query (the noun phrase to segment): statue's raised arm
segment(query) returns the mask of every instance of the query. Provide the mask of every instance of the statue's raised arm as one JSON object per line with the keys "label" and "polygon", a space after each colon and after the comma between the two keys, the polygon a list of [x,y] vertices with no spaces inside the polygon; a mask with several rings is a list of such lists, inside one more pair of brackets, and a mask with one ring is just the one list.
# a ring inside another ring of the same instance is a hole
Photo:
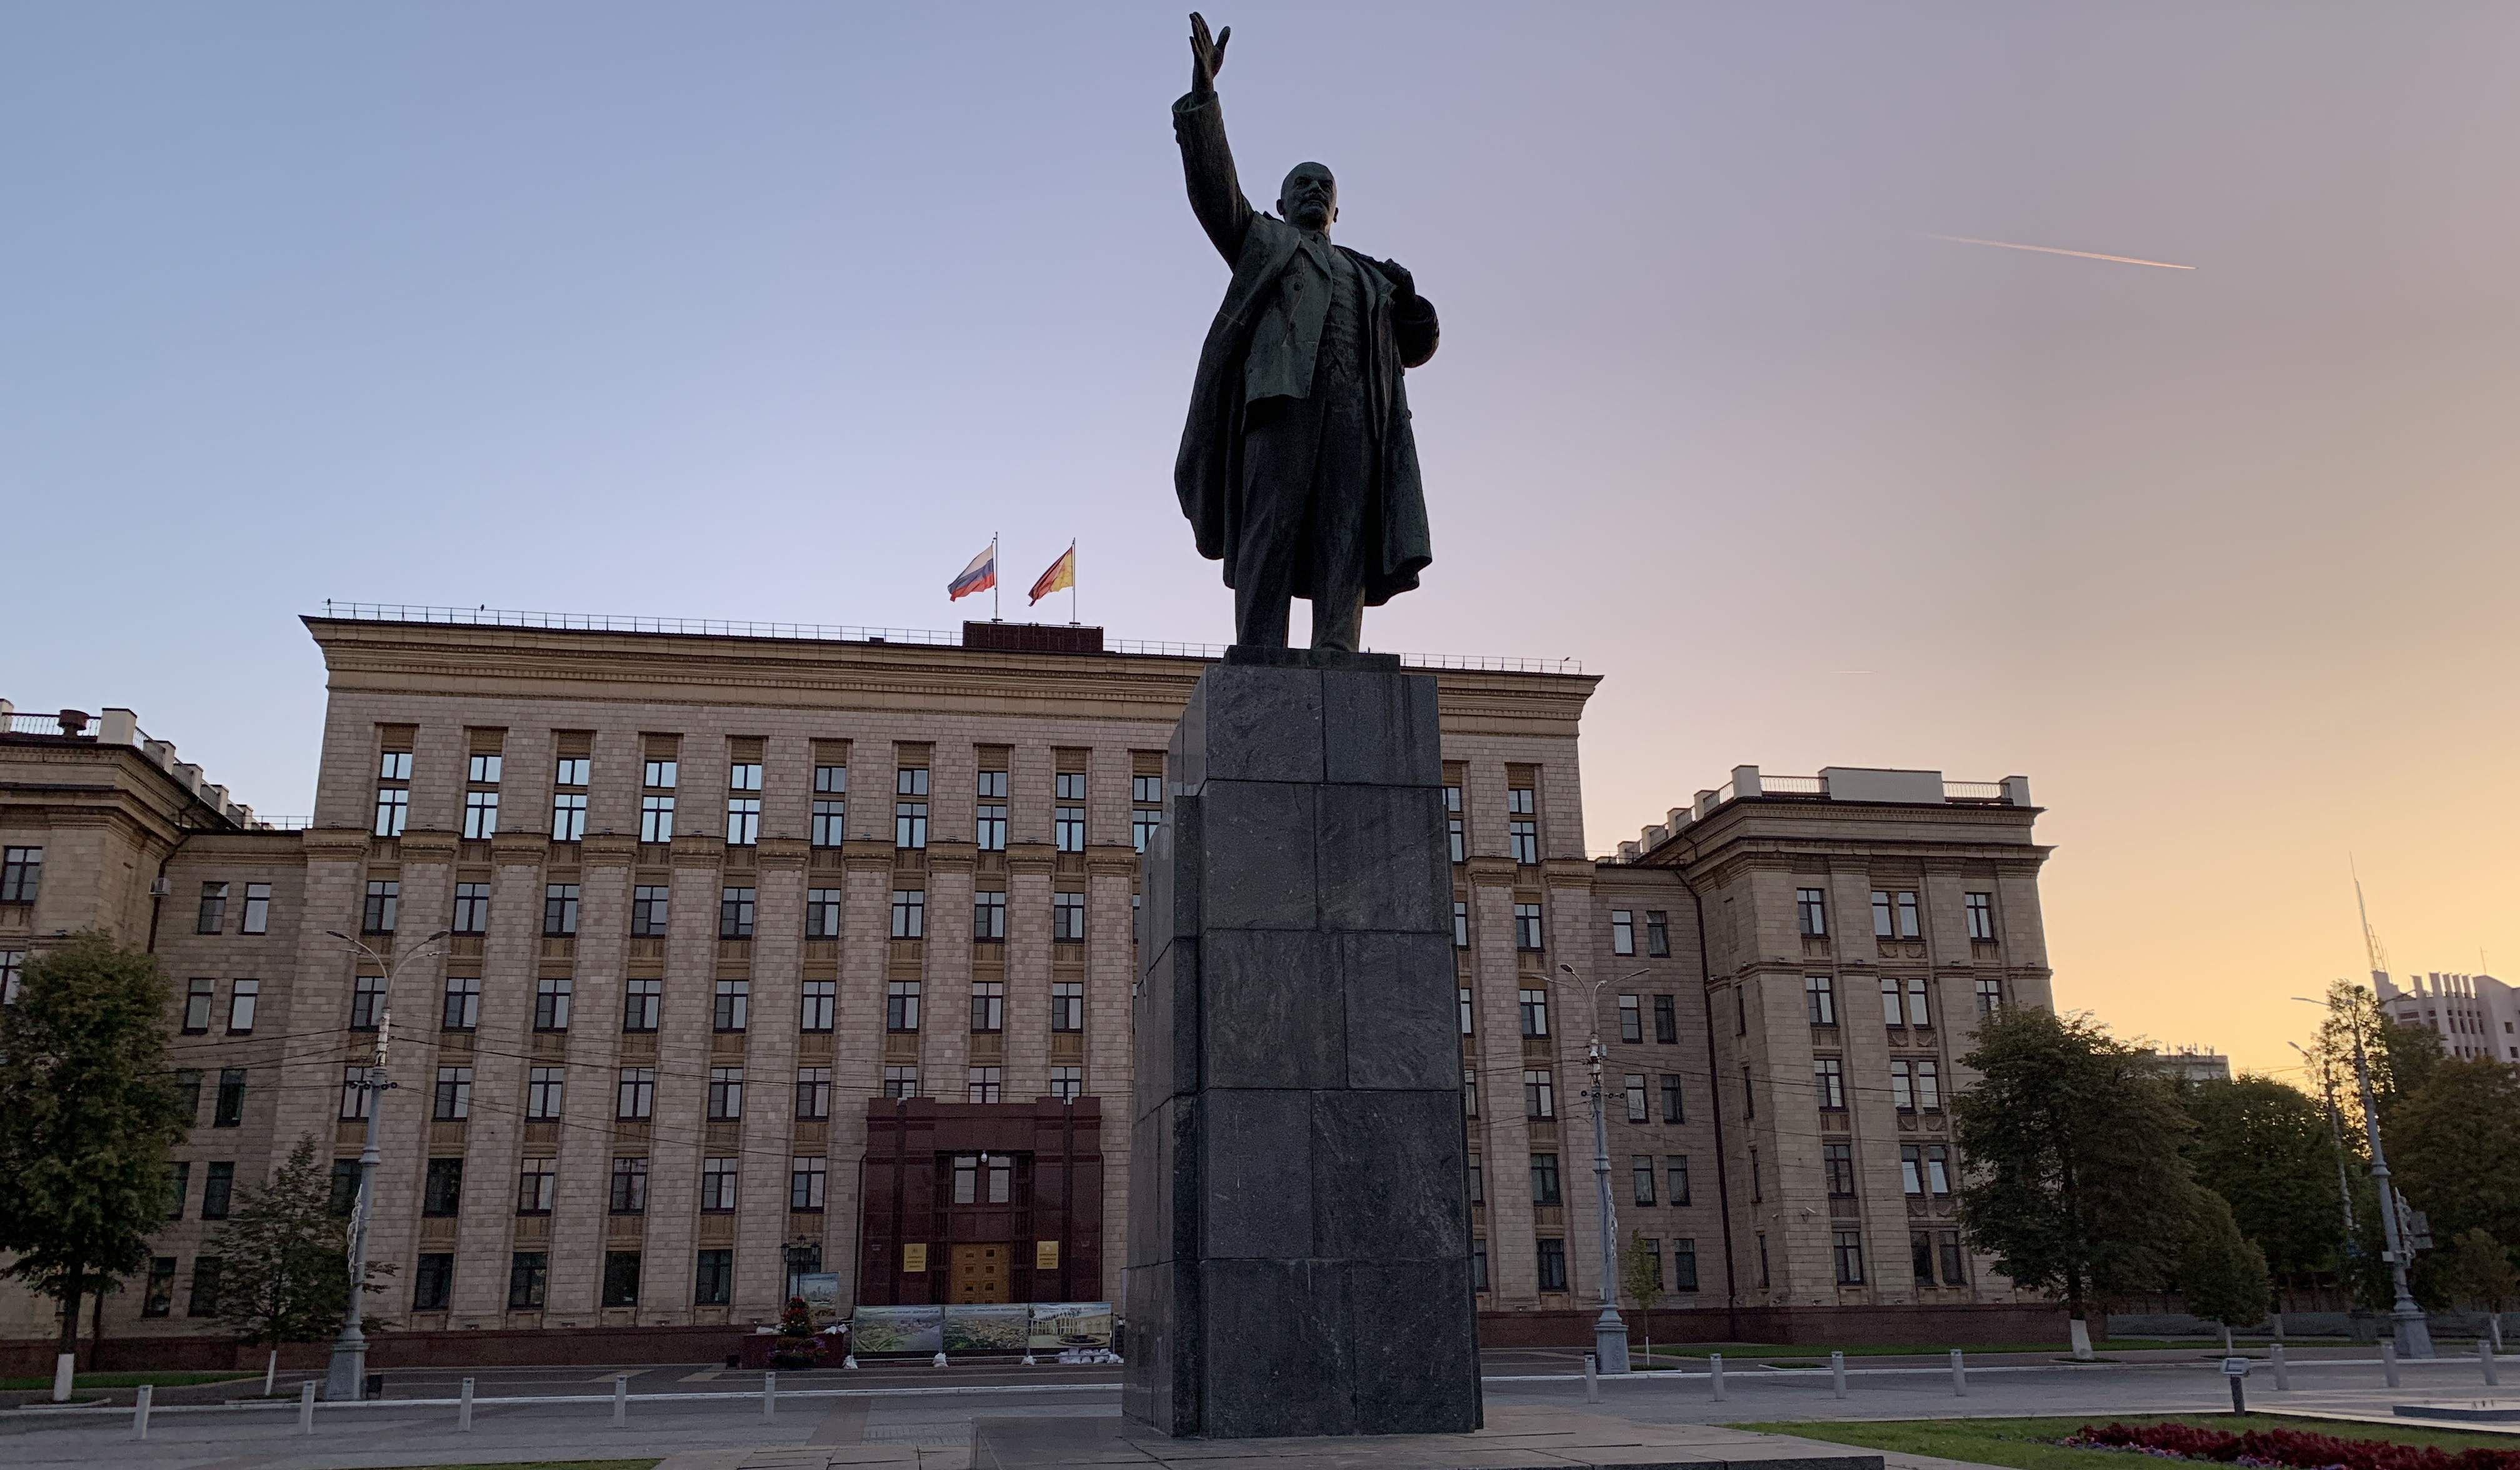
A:
{"label": "statue's raised arm", "polygon": [[1191,94],[1196,98],[1213,94],[1215,77],[1222,69],[1224,54],[1231,37],[1231,26],[1212,36],[1200,13],[1191,13],[1192,65]]}
{"label": "statue's raised arm", "polygon": [[1195,216],[1230,267],[1238,261],[1254,211],[1242,192],[1224,129],[1214,79],[1222,65],[1231,27],[1212,37],[1202,17],[1192,14],[1192,88],[1174,107],[1176,131],[1182,149],[1188,193]]}

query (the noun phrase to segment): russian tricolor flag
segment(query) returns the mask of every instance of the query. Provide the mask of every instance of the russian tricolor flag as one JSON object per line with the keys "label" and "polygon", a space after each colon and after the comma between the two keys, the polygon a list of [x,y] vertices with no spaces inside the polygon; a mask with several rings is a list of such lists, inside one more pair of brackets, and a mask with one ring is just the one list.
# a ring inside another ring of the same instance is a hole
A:
{"label": "russian tricolor flag", "polygon": [[978,555],[949,584],[949,601],[956,601],[965,596],[996,587],[996,549],[993,541],[992,546]]}

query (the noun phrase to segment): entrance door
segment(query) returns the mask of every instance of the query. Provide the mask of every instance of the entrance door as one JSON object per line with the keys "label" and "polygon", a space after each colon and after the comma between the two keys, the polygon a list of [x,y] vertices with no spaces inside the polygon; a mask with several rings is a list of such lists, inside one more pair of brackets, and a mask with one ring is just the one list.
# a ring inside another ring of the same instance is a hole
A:
{"label": "entrance door", "polygon": [[1002,1243],[955,1244],[952,1249],[949,1302],[955,1304],[1002,1304],[1010,1301],[1009,1245]]}

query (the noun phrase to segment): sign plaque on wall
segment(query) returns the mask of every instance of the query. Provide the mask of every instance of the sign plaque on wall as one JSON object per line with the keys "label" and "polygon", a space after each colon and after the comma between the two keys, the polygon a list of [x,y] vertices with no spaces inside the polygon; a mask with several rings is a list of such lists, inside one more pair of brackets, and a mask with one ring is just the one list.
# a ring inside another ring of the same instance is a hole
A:
{"label": "sign plaque on wall", "polygon": [[903,1245],[903,1271],[910,1273],[925,1272],[928,1269],[927,1260],[928,1246],[924,1243]]}
{"label": "sign plaque on wall", "polygon": [[1035,1270],[1054,1270],[1058,1269],[1059,1261],[1059,1242],[1056,1240],[1038,1240],[1036,1244],[1036,1255]]}

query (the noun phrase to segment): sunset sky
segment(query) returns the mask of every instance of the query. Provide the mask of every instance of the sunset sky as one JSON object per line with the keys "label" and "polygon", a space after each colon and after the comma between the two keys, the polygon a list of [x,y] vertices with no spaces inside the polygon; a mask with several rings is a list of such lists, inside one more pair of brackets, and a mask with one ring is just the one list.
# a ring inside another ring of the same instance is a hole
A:
{"label": "sunset sky", "polygon": [[[2520,7],[2112,4],[1237,5],[1221,94],[1248,193],[1265,204],[1288,164],[1319,157],[1341,181],[1340,242],[1406,263],[1444,318],[1442,351],[1410,379],[1437,553],[1422,589],[1367,618],[1377,648],[1580,658],[1603,679],[1584,743],[1590,846],[1602,853],[1737,764],[1930,766],[1966,780],[2027,775],[2055,853],[2043,885],[2058,997],[2129,1032],[2279,1069],[2314,1017],[2285,1000],[2363,968],[2349,861],[2399,969],[2520,972],[2512,563],[2520,521]],[[1,692],[22,710],[121,705],[265,812],[309,809],[323,677],[296,615],[337,600],[950,628],[944,583],[997,531],[1011,599],[1075,538],[1081,616],[1128,639],[1227,642],[1232,602],[1174,507],[1169,472],[1199,341],[1227,276],[1186,206],[1167,110],[1188,77],[1182,6],[607,4],[14,6],[0,13]]]}

